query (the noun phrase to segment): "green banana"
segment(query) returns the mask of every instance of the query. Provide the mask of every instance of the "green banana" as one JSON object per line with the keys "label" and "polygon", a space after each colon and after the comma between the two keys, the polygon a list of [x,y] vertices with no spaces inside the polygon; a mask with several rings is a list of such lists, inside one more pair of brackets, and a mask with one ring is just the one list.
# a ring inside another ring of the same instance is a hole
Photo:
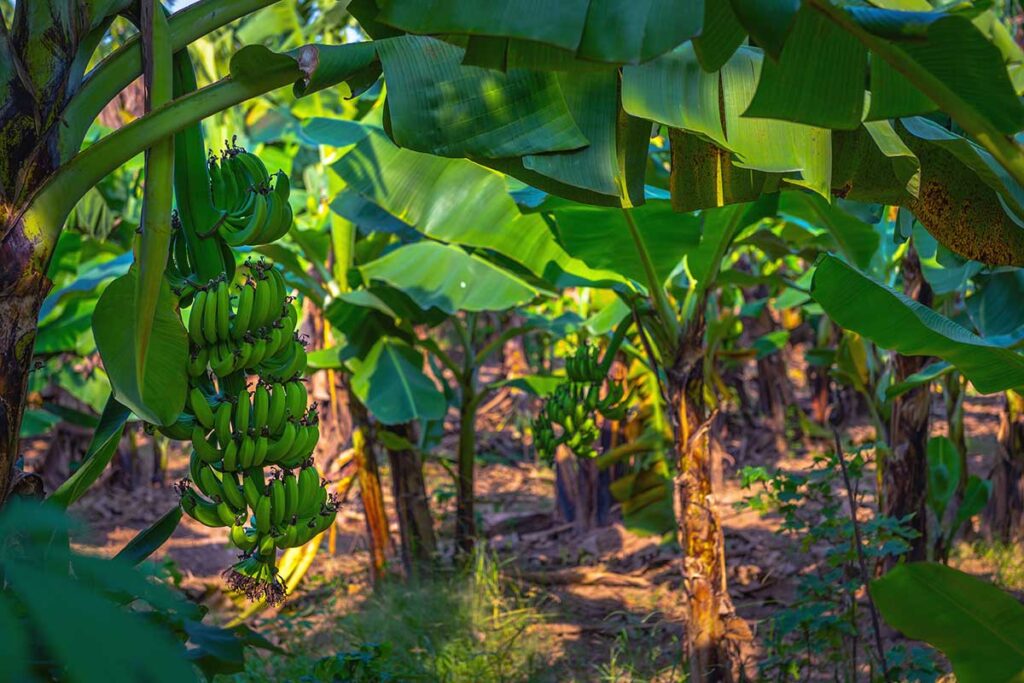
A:
{"label": "green banana", "polygon": [[317,490],[320,486],[320,478],[319,473],[314,465],[310,464],[301,469],[297,478],[297,495],[296,508],[294,513],[301,517],[307,517],[311,515],[315,512],[315,503],[317,496]]}
{"label": "green banana", "polygon": [[244,225],[234,230],[228,222],[221,224],[219,231],[220,236],[224,239],[227,244],[233,247],[238,247],[249,244],[259,244],[253,238],[259,235],[264,229],[269,216],[268,196],[256,190],[253,194],[254,199],[252,211]]}
{"label": "green banana", "polygon": [[254,466],[255,446],[253,438],[247,434],[240,439],[238,453],[238,465],[239,469],[247,469]]}
{"label": "green banana", "polygon": [[234,415],[234,430],[237,434],[244,435],[248,433],[251,417],[251,404],[250,395],[247,389],[243,387],[239,392],[235,406]]}
{"label": "green banana", "polygon": [[214,424],[214,414],[206,397],[198,387],[194,387],[190,390],[189,397],[189,405],[198,422],[206,429],[212,429]]}
{"label": "green banana", "polygon": [[271,441],[268,446],[265,458],[266,463],[276,463],[289,454],[296,439],[298,432],[294,422],[287,421],[280,435]]}
{"label": "green banana", "polygon": [[207,342],[203,332],[204,328],[203,324],[205,317],[205,309],[209,293],[205,288],[201,288],[196,294],[190,309],[190,314],[188,324],[188,332],[190,340],[196,345],[200,347],[205,346]]}
{"label": "green banana", "polygon": [[220,526],[230,526],[235,525],[239,517],[239,516],[227,501],[222,501],[217,505],[216,510],[217,514],[221,521]]}
{"label": "green banana", "polygon": [[259,432],[268,425],[270,393],[265,384],[259,383],[253,392],[252,399],[253,410],[252,421],[253,427]]}
{"label": "green banana", "polygon": [[271,525],[276,526],[281,524],[285,517],[286,507],[286,499],[284,485],[281,479],[275,478],[270,485],[271,511]]}
{"label": "green banana", "polygon": [[286,396],[286,390],[284,385],[280,383],[273,383],[270,388],[268,411],[266,422],[270,434],[278,434],[283,422],[285,416]]}
{"label": "green banana", "polygon": [[232,327],[231,334],[234,339],[241,339],[249,329],[249,325],[252,317],[255,291],[255,286],[251,279],[247,278],[242,284],[238,285],[239,290],[237,310],[235,317],[232,322]]}
{"label": "green banana", "polygon": [[187,371],[190,378],[197,378],[205,374],[209,357],[209,353],[207,347],[200,347],[192,350],[190,354]]}
{"label": "green banana", "polygon": [[215,416],[214,430],[221,447],[225,447],[232,439],[231,420],[233,411],[233,407],[230,401],[224,401],[218,407]]}
{"label": "green banana", "polygon": [[269,447],[269,437],[261,435],[255,438],[255,444],[252,462],[252,466],[257,467],[262,465],[266,458]]}
{"label": "green banana", "polygon": [[258,538],[257,534],[248,534],[243,525],[232,525],[230,529],[229,536],[231,543],[240,550],[244,552],[250,552],[256,545]]}
{"label": "green banana", "polygon": [[226,499],[221,482],[209,465],[204,464],[197,470],[198,478],[193,481],[202,493],[215,502],[219,502]]}
{"label": "green banana", "polygon": [[229,440],[223,450],[222,469],[226,472],[232,472],[238,469],[238,445],[234,440]]}
{"label": "green banana", "polygon": [[271,524],[271,498],[265,495],[260,498],[254,511],[255,523],[255,527],[259,533],[264,534],[269,533]]}
{"label": "green banana", "polygon": [[218,512],[219,504],[201,499],[192,491],[188,489],[182,496],[180,504],[184,512],[201,524],[208,527],[216,528],[224,525]]}
{"label": "green banana", "polygon": [[250,322],[250,328],[257,328],[265,326],[268,321],[268,317],[272,309],[273,285],[268,282],[268,276],[258,271],[256,271],[255,287],[253,311]]}
{"label": "green banana", "polygon": [[261,496],[266,494],[265,486],[262,469],[256,467],[246,470],[243,474],[242,483],[244,496],[249,507],[255,510]]}
{"label": "green banana", "polygon": [[217,301],[216,324],[216,334],[218,341],[225,341],[229,339],[231,306],[230,308],[230,290],[229,285],[225,277],[219,284],[216,291]]}
{"label": "green banana", "polygon": [[296,541],[299,528],[296,524],[293,523],[286,526],[282,534],[275,538],[275,545],[280,549],[296,547]]}
{"label": "green banana", "polygon": [[236,474],[230,471],[225,471],[222,476],[222,483],[223,497],[236,512],[244,512],[246,508],[246,501],[241,487],[238,482]]}
{"label": "green banana", "polygon": [[284,519],[290,519],[296,514],[298,507],[299,494],[298,477],[291,471],[287,471],[282,478],[282,484],[285,496],[284,511]]}
{"label": "green banana", "polygon": [[222,455],[219,449],[208,440],[206,436],[206,430],[197,425],[193,429],[191,437],[194,452],[202,462],[210,464],[218,462],[222,459]]}
{"label": "green banana", "polygon": [[202,332],[204,337],[209,344],[216,344],[218,340],[217,335],[217,319],[219,303],[219,298],[217,292],[218,284],[211,282],[203,310]]}
{"label": "green banana", "polygon": [[293,380],[284,383],[286,394],[286,416],[298,419],[302,417],[306,411],[307,393],[304,385],[301,381]]}

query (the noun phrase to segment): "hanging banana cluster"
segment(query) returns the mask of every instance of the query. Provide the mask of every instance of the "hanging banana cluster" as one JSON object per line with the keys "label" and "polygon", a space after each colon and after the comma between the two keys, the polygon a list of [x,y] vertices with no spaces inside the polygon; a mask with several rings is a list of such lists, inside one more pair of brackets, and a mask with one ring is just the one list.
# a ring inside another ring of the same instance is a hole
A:
{"label": "hanging banana cluster", "polygon": [[[558,385],[553,394],[548,397],[533,424],[534,439],[539,455],[548,462],[552,461],[557,446],[564,444],[578,457],[594,458],[598,453],[594,446],[600,434],[596,419],[598,412],[606,419],[617,420],[625,417],[628,401],[622,386],[615,382],[608,382],[605,392],[601,397],[602,389],[608,368],[598,360],[599,351],[597,347],[584,344],[566,362],[568,382]],[[555,424],[561,428],[556,434]]]}
{"label": "hanging banana cluster", "polygon": [[571,382],[590,383],[599,383],[604,381],[606,371],[602,368],[599,358],[600,349],[596,346],[585,343],[576,349],[576,353],[566,359],[566,374]]}
{"label": "hanging banana cluster", "polygon": [[241,281],[234,286],[223,276],[197,288],[191,308],[188,329],[192,347],[189,364],[189,375],[194,378],[203,375],[208,364],[216,376],[224,377],[243,369],[250,369],[255,373],[286,380],[305,369],[305,350],[294,334],[298,314],[287,298],[285,280],[278,269],[261,260],[254,262],[248,260]]}
{"label": "hanging banana cluster", "polygon": [[271,177],[260,158],[231,143],[224,151],[219,161],[214,155],[208,161],[214,206],[222,212],[222,220],[216,230],[227,244],[233,247],[266,244],[276,241],[285,235],[291,227],[293,214],[289,203],[290,183],[287,175],[280,171],[276,172],[271,188]]}
{"label": "hanging banana cluster", "polygon": [[288,177],[278,172],[272,190],[266,168],[256,156],[232,145],[219,159],[200,160],[212,176],[210,194],[219,222],[204,234],[193,228],[192,239],[217,241],[229,270],[203,283],[197,281],[186,230],[175,230],[167,276],[189,311],[187,329],[191,347],[187,368],[191,388],[184,412],[174,424],[158,429],[170,438],[191,441],[190,476],[178,484],[182,510],[205,526],[229,528],[229,539],[241,552],[240,561],[226,572],[228,584],[254,600],[262,598],[273,605],[283,599],[285,590],[276,567],[277,550],[301,546],[332,525],[338,504],[311,461],[320,435],[316,410],[307,407],[308,395],[301,376],[307,365],[303,339],[295,331],[299,317],[280,269],[263,259],[246,261],[235,276],[233,246],[269,243],[281,237],[291,226]]}

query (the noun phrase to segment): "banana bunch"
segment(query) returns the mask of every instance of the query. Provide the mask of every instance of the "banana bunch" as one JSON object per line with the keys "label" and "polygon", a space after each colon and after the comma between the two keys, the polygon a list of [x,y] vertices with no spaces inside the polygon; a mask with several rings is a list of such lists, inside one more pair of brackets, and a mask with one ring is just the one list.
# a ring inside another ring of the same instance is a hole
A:
{"label": "banana bunch", "polygon": [[291,227],[293,215],[289,202],[290,182],[287,175],[279,171],[272,177],[258,157],[232,144],[226,147],[219,161],[214,155],[208,159],[213,204],[222,212],[222,219],[217,228],[218,235],[231,247],[272,243],[285,235]]}
{"label": "banana bunch", "polygon": [[[298,314],[289,301],[285,282],[279,270],[263,261],[248,263],[244,278],[239,284],[232,286],[225,275],[196,288],[188,323],[188,331],[192,346],[188,368],[190,377],[195,378],[205,374],[207,364],[217,377],[224,377],[248,368],[258,368],[265,363],[279,372],[274,376],[282,377],[281,372],[290,371],[287,379],[305,370],[305,350],[294,335]],[[281,357],[291,362],[282,368]]]}
{"label": "banana bunch", "polygon": [[566,359],[566,372],[570,381],[584,383],[598,383],[603,382],[607,371],[602,365],[599,359],[600,348],[585,343],[576,349],[574,355]]}
{"label": "banana bunch", "polygon": [[277,550],[301,546],[332,526],[338,506],[337,498],[327,492],[327,482],[322,480],[310,459],[298,470],[274,470],[267,481],[262,467],[254,466],[239,473],[222,471],[193,454],[190,465],[190,478],[178,484],[182,508],[189,515],[205,526],[229,528],[229,541],[242,552],[242,560],[227,573],[229,585],[253,600],[263,598],[274,605],[284,598],[283,584],[278,580],[275,564]]}
{"label": "banana bunch", "polygon": [[[625,417],[630,398],[618,382],[604,383],[604,370],[598,360],[598,348],[584,345],[580,347],[573,356],[567,359],[566,367],[569,381],[560,384],[546,400],[532,426],[538,454],[547,461],[551,461],[558,446],[564,444],[578,457],[594,458],[598,454],[594,446],[600,434],[596,419],[597,413],[609,420],[620,420]],[[555,425],[560,428],[556,434]]]}
{"label": "banana bunch", "polygon": [[[306,367],[305,343],[295,332],[299,319],[282,272],[264,259],[246,261],[236,276],[234,247],[271,243],[287,233],[292,224],[289,178],[281,172],[271,175],[258,157],[231,143],[219,158],[191,155],[197,165],[188,176],[205,180],[177,197],[183,212],[173,220],[167,277],[179,298],[179,307],[189,309],[187,327],[191,352],[186,366],[190,387],[185,409],[175,423],[158,429],[171,438],[192,442],[188,477],[177,485],[183,511],[203,525],[227,528],[229,540],[242,554],[239,562],[225,572],[228,584],[252,599],[264,598],[272,604],[282,601],[285,589],[276,569],[277,550],[300,546],[331,527],[339,504],[314,466],[312,456],[320,437],[319,419],[300,378]],[[220,252],[225,272],[211,278],[211,250]]]}
{"label": "banana bunch", "polygon": [[[331,526],[338,503],[327,491],[327,482],[320,479],[311,457],[320,436],[316,411],[307,407],[307,393],[302,381],[295,380],[284,383],[258,383],[251,392],[245,387],[233,398],[207,394],[198,386],[191,388],[187,404],[194,418],[191,436],[190,477],[178,485],[183,510],[203,525],[214,527],[229,527],[229,539],[243,554],[245,558],[228,573],[229,584],[252,599],[262,597],[273,603],[284,597],[273,569],[277,550],[301,545]],[[264,469],[271,468],[269,482]]]}

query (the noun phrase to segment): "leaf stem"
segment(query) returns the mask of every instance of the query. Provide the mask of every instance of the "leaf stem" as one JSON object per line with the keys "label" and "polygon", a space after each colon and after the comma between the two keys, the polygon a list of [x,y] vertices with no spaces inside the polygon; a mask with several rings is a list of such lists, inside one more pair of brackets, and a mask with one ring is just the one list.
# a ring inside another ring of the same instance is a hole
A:
{"label": "leaf stem", "polygon": [[674,347],[678,344],[681,330],[677,316],[668,299],[663,284],[657,276],[652,260],[629,208],[622,208],[623,214],[644,270],[647,281],[647,287],[657,310],[662,324],[668,333],[666,337]]}
{"label": "leaf stem", "polygon": [[[88,73],[80,89],[72,98],[62,113],[62,119],[65,123],[60,132],[59,144],[62,160],[67,160],[77,153],[90,126],[105,105],[142,73],[143,63],[139,37],[135,36],[105,58]],[[173,14],[168,18],[169,38],[172,52],[179,50],[209,33],[241,17],[275,3],[280,0],[202,0],[187,8]]]}

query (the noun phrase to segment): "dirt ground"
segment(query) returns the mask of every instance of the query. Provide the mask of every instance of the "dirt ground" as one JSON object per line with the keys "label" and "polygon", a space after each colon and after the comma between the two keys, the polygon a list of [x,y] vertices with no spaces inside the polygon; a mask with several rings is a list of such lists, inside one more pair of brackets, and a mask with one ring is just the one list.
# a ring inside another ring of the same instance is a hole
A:
{"label": "dirt ground", "polygon": [[[477,489],[478,503],[487,541],[504,561],[504,573],[535,598],[546,618],[538,627],[550,648],[552,680],[567,680],[560,672],[578,672],[597,659],[603,661],[627,651],[635,659],[640,651],[652,671],[673,665],[684,630],[678,554],[658,539],[631,534],[620,522],[581,533],[573,524],[558,524],[554,517],[554,474],[523,459],[515,445],[518,429],[506,416],[489,423],[482,417],[481,453],[512,452],[511,456],[488,455],[479,466]],[[822,558],[794,553],[791,541],[778,535],[779,519],[735,506],[750,492],[741,489],[735,472],[744,465],[764,465],[770,469],[799,470],[810,466],[813,453],[802,449],[780,456],[768,443],[774,440],[756,432],[731,435],[726,447],[724,486],[717,500],[725,531],[730,592],[739,615],[745,619],[755,639],[745,646],[745,655],[752,664],[758,656],[757,635],[774,607],[791,597],[796,578]],[[185,454],[171,450],[161,482],[136,485],[130,491],[113,478],[74,506],[73,511],[87,522],[88,531],[75,540],[79,550],[111,556],[136,533],[177,502],[171,484],[187,471]],[[309,578],[283,609],[294,615],[321,615],[349,611],[370,589],[367,552],[358,494],[351,496],[338,517],[332,554],[325,544],[309,572]],[[182,589],[211,607],[217,620],[227,621],[239,608],[221,589],[220,572],[235,560],[223,529],[207,529],[187,517],[154,559],[166,561],[180,573]],[[995,449],[1000,406],[998,398],[970,397],[967,402],[966,420],[972,472],[987,474]],[[454,509],[451,477],[438,463],[427,463],[427,480],[445,552],[450,554],[450,527]],[[961,564],[966,570],[989,576],[993,568],[974,558]],[[382,472],[391,519],[395,520],[385,467]],[[855,439],[870,439],[870,428],[859,427],[851,431]],[[934,432],[946,432],[937,403]],[[397,527],[391,529],[393,542],[398,542]]]}

